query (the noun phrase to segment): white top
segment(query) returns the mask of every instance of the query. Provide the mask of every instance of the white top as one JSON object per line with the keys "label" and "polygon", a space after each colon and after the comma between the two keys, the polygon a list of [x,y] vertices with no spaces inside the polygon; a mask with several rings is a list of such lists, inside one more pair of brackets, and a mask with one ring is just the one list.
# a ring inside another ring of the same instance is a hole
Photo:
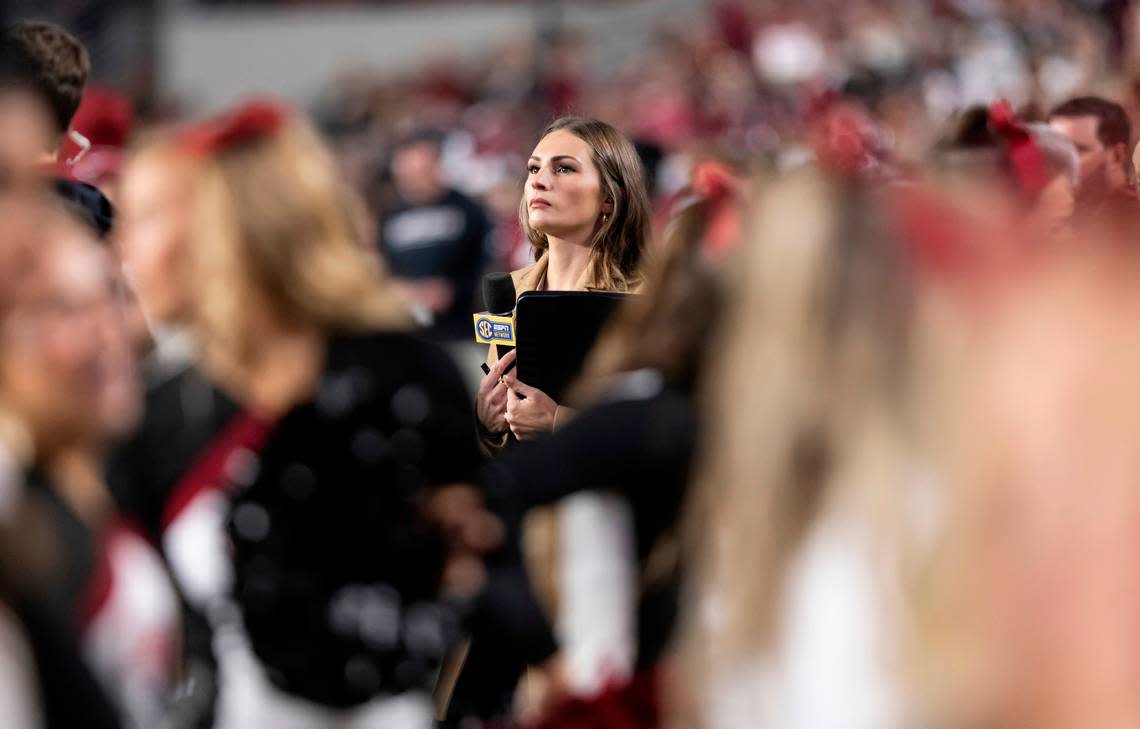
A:
{"label": "white top", "polygon": [[12,729],[39,729],[43,726],[41,709],[33,659],[18,621],[6,607],[0,604],[0,706],[3,712],[3,726]]}
{"label": "white top", "polygon": [[890,614],[895,601],[889,581],[877,569],[878,563],[873,559],[871,535],[857,524],[834,517],[824,519],[810,532],[791,563],[781,607],[782,626],[775,655],[754,659],[741,666],[727,669],[715,679],[707,724],[713,729],[738,729],[745,726],[809,729],[891,729],[901,725],[902,711],[900,696],[890,670],[895,652]]}
{"label": "white top", "polygon": [[[560,568],[558,576],[561,600],[556,628],[565,663],[568,688],[576,695],[590,697],[605,689],[610,683],[631,678],[636,659],[637,640],[638,565],[632,512],[624,498],[610,493],[582,492],[566,497],[558,508]],[[656,370],[642,369],[617,376],[602,402],[641,400],[658,395],[664,384],[664,378]]]}
{"label": "white top", "polygon": [[423,692],[410,692],[394,697],[381,697],[352,709],[340,710],[320,705],[285,693],[271,684],[249,645],[239,610],[229,596],[234,574],[227,553],[225,528],[226,500],[222,493],[207,490],[196,497],[164,535],[164,546],[173,574],[190,602],[207,614],[214,632],[213,644],[219,667],[219,697],[214,729],[246,729],[265,727],[275,729],[429,729],[432,724],[431,698]]}

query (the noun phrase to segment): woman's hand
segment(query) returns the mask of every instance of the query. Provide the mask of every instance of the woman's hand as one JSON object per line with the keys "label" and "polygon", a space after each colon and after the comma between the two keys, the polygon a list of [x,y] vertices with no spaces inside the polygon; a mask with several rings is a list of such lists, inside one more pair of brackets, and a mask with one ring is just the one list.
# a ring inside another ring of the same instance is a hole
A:
{"label": "woman's hand", "polygon": [[443,589],[467,596],[476,596],[485,584],[486,574],[482,557],[500,546],[504,537],[504,528],[500,519],[488,510],[480,493],[473,485],[460,483],[431,488],[422,506],[424,516],[438,532],[447,546],[447,556],[441,580]]}
{"label": "woman's hand", "polygon": [[515,437],[521,441],[530,440],[552,432],[555,424],[555,417],[558,407],[557,403],[540,390],[526,385],[519,381],[512,373],[504,376],[503,380],[510,392],[507,399],[505,419]]}
{"label": "woman's hand", "polygon": [[507,431],[508,425],[505,419],[507,407],[509,391],[507,387],[502,381],[503,372],[515,361],[516,351],[512,350],[498,360],[481,382],[478,390],[476,404],[476,413],[479,420],[485,430],[493,434],[501,434]]}
{"label": "woman's hand", "polygon": [[567,675],[566,658],[559,652],[546,661],[543,665],[529,668],[520,680],[515,695],[515,707],[519,720],[526,725],[537,724],[551,716],[553,711],[571,695]]}

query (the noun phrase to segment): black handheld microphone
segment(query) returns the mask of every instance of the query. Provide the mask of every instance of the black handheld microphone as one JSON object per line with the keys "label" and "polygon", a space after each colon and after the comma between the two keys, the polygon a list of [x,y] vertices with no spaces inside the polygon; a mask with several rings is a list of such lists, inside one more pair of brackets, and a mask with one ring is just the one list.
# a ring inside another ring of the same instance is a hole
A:
{"label": "black handheld microphone", "polygon": [[[513,279],[508,272],[487,273],[482,280],[482,293],[488,311],[474,315],[475,338],[478,343],[495,344],[500,357],[514,349],[515,339],[513,313],[516,303],[516,294]],[[485,373],[490,371],[484,363],[483,368]]]}
{"label": "black handheld microphone", "polygon": [[514,310],[517,298],[513,278],[508,272],[487,273],[482,280],[482,292],[488,312],[498,315],[509,316]]}

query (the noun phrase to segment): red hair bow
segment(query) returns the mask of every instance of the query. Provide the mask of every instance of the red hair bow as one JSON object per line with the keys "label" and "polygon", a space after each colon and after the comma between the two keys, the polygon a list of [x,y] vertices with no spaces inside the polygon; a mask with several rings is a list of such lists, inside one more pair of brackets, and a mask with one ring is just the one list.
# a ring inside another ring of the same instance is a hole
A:
{"label": "red hair bow", "polygon": [[180,148],[195,156],[206,157],[214,155],[238,145],[269,137],[281,129],[291,113],[288,107],[279,102],[271,100],[252,100],[221,114],[194,125],[184,131],[179,140]]}
{"label": "red hair bow", "polygon": [[739,242],[741,230],[740,214],[734,204],[742,190],[742,182],[731,168],[721,162],[707,161],[697,165],[692,172],[692,189],[708,206],[709,211],[703,239],[701,243],[703,249],[712,260],[717,261]]}
{"label": "red hair bow", "polygon": [[1030,133],[1018,119],[1008,101],[1003,100],[994,103],[989,110],[989,121],[994,131],[1006,142],[1008,149],[1008,157],[1018,186],[1026,195],[1034,195],[1042,190],[1048,182],[1048,173],[1044,157]]}
{"label": "red hair bow", "polygon": [[694,169],[692,175],[692,187],[695,193],[703,199],[713,203],[719,203],[735,194],[739,186],[739,182],[734,172],[725,164],[713,161],[708,161],[698,164]]}
{"label": "red hair bow", "polygon": [[807,129],[807,141],[820,165],[828,171],[841,177],[852,177],[861,172],[876,156],[877,130],[873,121],[864,109],[857,105],[844,100],[833,92],[818,97],[809,103],[806,115]]}

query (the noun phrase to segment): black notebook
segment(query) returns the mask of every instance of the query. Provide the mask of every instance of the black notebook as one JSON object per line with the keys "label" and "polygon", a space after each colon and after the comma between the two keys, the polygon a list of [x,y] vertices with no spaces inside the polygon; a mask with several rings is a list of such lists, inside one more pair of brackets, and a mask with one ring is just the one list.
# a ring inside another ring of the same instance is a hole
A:
{"label": "black notebook", "polygon": [[555,401],[560,402],[566,390],[578,375],[602,328],[617,309],[631,295],[611,292],[531,292],[520,295],[516,308],[517,377],[521,382],[541,390]]}

